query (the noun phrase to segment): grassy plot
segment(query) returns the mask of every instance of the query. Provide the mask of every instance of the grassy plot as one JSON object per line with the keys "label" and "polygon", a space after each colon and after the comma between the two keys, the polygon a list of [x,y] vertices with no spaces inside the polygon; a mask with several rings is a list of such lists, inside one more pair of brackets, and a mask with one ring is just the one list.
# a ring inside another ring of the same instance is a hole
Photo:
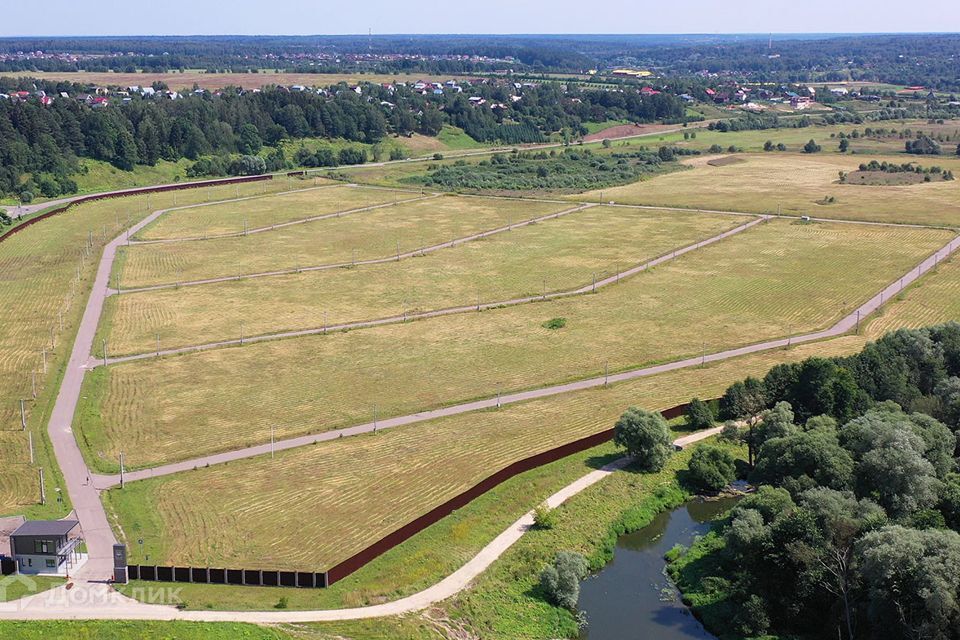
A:
{"label": "grassy plot", "polygon": [[[856,171],[861,160],[856,156],[813,154],[771,154],[737,156],[746,162],[715,166],[707,163],[715,157],[700,157],[688,162],[695,170],[664,175],[651,180],[604,190],[604,199],[623,203],[715,209],[776,214],[778,207],[786,214],[886,222],[960,225],[960,181],[935,182],[901,186],[867,186],[838,183],[838,171]],[[936,163],[944,168],[960,170],[960,159],[938,158]],[[599,193],[591,192],[570,198],[583,201],[595,200]],[[898,164],[905,159],[885,158]],[[822,204],[829,197],[834,198],[830,204]]]}
{"label": "grassy plot", "polygon": [[250,624],[228,623],[200,623],[180,621],[44,621],[32,620],[23,622],[0,621],[0,636],[21,640],[126,640],[289,640],[293,638],[314,637],[310,635],[305,636],[301,634],[291,635],[276,627],[264,627]]}
{"label": "grassy plot", "polygon": [[136,238],[147,240],[194,237],[242,232],[245,228],[253,229],[340,211],[413,198],[419,194],[378,189],[367,189],[337,184],[321,178],[298,179],[276,178],[278,183],[286,183],[291,192],[251,198],[247,200],[176,209],[165,214],[139,232]]}
{"label": "grassy plot", "polygon": [[960,320],[960,261],[955,256],[940,263],[936,270],[915,283],[887,304],[882,315],[878,316],[869,323],[866,332],[868,336],[875,338],[899,328],[916,328],[938,324],[943,322]]}
{"label": "grassy plot", "polygon": [[[68,353],[92,280],[95,261],[105,241],[119,234],[127,222],[139,219],[146,209],[147,196],[136,196],[83,204],[24,230],[0,243],[0,330],[0,513],[27,513],[39,517],[60,517],[68,505],[49,499],[46,507],[39,507],[38,466],[44,466],[48,498],[52,498],[59,483],[56,464],[49,450],[45,427]],[[222,195],[223,187],[186,190],[178,194],[179,202],[205,202]],[[172,202],[172,193],[151,195],[150,206],[163,207]],[[23,399],[28,431],[21,431],[19,399]],[[28,433],[33,433],[35,464],[29,465]],[[81,260],[81,252],[88,241],[92,243],[91,255]],[[243,194],[261,186],[241,185]],[[35,378],[37,398],[32,398]],[[73,283],[79,271],[81,281]]]}
{"label": "grassy plot", "polygon": [[[569,208],[573,205],[561,202],[548,203],[501,199],[443,196],[287,227],[246,236],[203,241],[130,246],[122,249],[114,270],[114,279],[119,278],[124,288],[273,270],[386,257],[396,254],[398,245],[403,252],[469,235],[478,232]],[[377,190],[369,191],[350,188],[342,193],[351,197],[364,193],[385,194],[399,193]],[[301,194],[307,202],[326,193],[327,188]],[[282,206],[270,204],[275,198],[261,200],[262,204],[283,212]],[[225,212],[238,205],[225,205]],[[346,208],[355,206],[345,202]]]}
{"label": "grassy plot", "polygon": [[0,576],[0,602],[7,602],[12,601],[57,587],[65,583],[65,578],[46,576],[25,576],[16,577]]}
{"label": "grassy plot", "polygon": [[[375,404],[380,417],[402,414],[492,394],[602,374],[606,363],[611,371],[713,351],[826,326],[943,245],[951,234],[939,230],[839,224],[800,224],[782,220],[770,222],[591,295],[347,332],[263,343],[154,360],[130,362],[90,372],[75,427],[93,465],[111,468],[121,449],[128,465],[144,466],[270,440],[271,427],[279,438],[372,420]],[[567,319],[560,330],[542,326],[554,317]]]}
{"label": "grassy plot", "polygon": [[[701,368],[688,369],[591,390],[506,406],[499,410],[470,413],[278,453],[275,458],[262,457],[134,483],[108,492],[106,502],[116,518],[117,531],[131,540],[141,538],[151,562],[184,564],[320,570],[336,563],[511,462],[610,427],[627,405],[666,408],[695,396],[718,396],[728,384],[750,372],[761,373],[779,361],[852,352],[864,343],[856,336],[826,342],[746,357]],[[557,484],[535,471],[531,483],[508,483],[498,490],[502,500],[484,503],[493,511],[471,510],[436,525],[438,531],[406,543],[403,553],[389,554],[326,593],[324,603],[333,606],[354,605],[404,593],[434,582],[469,558],[503,526],[563,484],[605,462],[594,457],[610,454],[610,448],[600,448],[587,457],[573,457],[575,469],[555,462]],[[132,561],[138,561],[140,551],[131,545]]]}
{"label": "grassy plot", "polygon": [[[331,270],[113,296],[109,299],[97,345],[105,338],[113,355],[153,351],[158,339],[166,349],[234,337],[242,322],[245,336],[322,326],[323,320],[335,324],[475,303],[508,299],[583,286],[674,249],[701,240],[748,221],[745,217],[660,211],[620,207],[596,207],[413,259],[341,270]],[[260,237],[245,240],[251,253],[256,252]]]}

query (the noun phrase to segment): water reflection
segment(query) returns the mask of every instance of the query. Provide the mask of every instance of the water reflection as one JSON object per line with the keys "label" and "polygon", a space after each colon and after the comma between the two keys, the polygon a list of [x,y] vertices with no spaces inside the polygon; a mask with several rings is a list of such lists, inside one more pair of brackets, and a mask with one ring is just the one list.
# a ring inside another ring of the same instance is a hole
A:
{"label": "water reflection", "polygon": [[678,593],[666,575],[664,554],[676,544],[690,545],[694,537],[710,530],[709,521],[731,508],[737,499],[725,499],[714,501],[692,501],[674,511],[658,515],[647,527],[618,539],[614,560],[582,585],[579,608],[586,613],[589,624],[581,635],[581,639],[600,640],[679,640],[694,639],[713,640],[714,636],[707,632],[680,601]]}

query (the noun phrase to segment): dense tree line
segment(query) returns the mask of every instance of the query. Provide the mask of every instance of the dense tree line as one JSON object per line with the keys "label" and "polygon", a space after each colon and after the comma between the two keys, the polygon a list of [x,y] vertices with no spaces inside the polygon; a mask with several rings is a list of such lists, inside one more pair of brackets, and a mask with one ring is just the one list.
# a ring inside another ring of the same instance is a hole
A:
{"label": "dense tree line", "polygon": [[[900,35],[778,36],[771,43],[763,36],[515,35],[381,35],[370,38],[359,36],[265,36],[46,38],[0,39],[0,52],[35,51],[96,54],[80,63],[55,59],[29,59],[0,62],[0,70],[11,71],[88,69],[126,71],[138,68],[156,70],[203,68],[223,70],[280,69],[314,72],[349,71],[366,68],[380,72],[402,71],[479,72],[506,68],[522,72],[581,72],[587,69],[620,66],[653,67],[670,76],[693,76],[705,71],[770,82],[877,81],[903,85],[921,85],[942,90],[960,90],[954,62],[960,57],[960,37],[955,34],[904,34]],[[367,55],[400,54],[399,58],[357,59]],[[469,56],[485,56],[507,62],[486,61]]]}
{"label": "dense tree line", "polygon": [[[650,151],[640,151],[607,155],[594,154],[590,150],[568,148],[560,152],[523,152],[507,154],[494,154],[491,159],[470,165],[464,161],[433,168],[426,176],[409,178],[411,182],[447,189],[477,191],[531,191],[535,190],[578,191],[601,188],[633,182],[641,176],[662,170],[663,154]],[[672,153],[666,161],[674,159]]]}
{"label": "dense tree line", "polygon": [[713,602],[712,622],[745,637],[772,632],[824,638],[955,638],[960,624],[960,476],[957,472],[957,434],[960,429],[960,323],[950,323],[925,329],[897,331],[867,345],[861,353],[847,358],[816,358],[772,368],[763,379],[748,378],[731,386],[720,401],[721,416],[741,421],[725,430],[725,437],[745,439],[752,453],[748,478],[760,489],[740,502],[726,522],[699,546],[706,555],[691,575],[683,568],[674,571],[682,586]]}
{"label": "dense tree line", "polygon": [[[385,88],[379,85],[365,85],[359,94],[344,85],[333,87],[327,95],[274,88],[249,93],[231,87],[218,94],[189,95],[177,100],[135,97],[98,108],[71,98],[57,98],[45,107],[36,96],[26,100],[0,100],[0,193],[57,195],[77,189],[70,176],[79,169],[77,158],[94,158],[128,171],[138,164],[155,165],[159,160],[200,159],[210,156],[258,155],[264,146],[274,146],[282,140],[310,137],[337,138],[375,145],[389,133],[436,135],[446,123],[460,127],[475,140],[508,144],[545,141],[550,134],[562,131],[568,140],[585,133],[584,121],[628,118],[639,122],[683,118],[683,104],[673,95],[641,96],[638,91],[615,93],[567,89],[551,83],[535,87],[525,87],[520,101],[510,100],[515,87],[507,84],[477,86],[476,93],[491,104],[473,105],[463,93],[421,95],[410,87]],[[71,83],[0,79],[0,91],[31,90],[58,96],[61,92],[81,96],[87,88]],[[206,158],[191,169],[191,175],[219,175],[253,165],[238,163],[238,158]],[[356,163],[353,156],[326,163],[323,157],[303,163],[313,167]],[[289,159],[273,154],[265,158],[266,170],[282,169]]]}

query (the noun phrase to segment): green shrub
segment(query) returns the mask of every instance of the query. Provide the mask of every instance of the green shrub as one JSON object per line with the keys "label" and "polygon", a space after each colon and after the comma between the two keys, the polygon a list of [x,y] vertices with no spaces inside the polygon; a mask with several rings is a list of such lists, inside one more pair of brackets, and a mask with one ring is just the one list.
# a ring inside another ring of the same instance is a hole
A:
{"label": "green shrub", "polygon": [[554,528],[557,523],[557,519],[556,510],[551,508],[545,503],[540,503],[534,510],[534,524],[537,529],[548,530]]}
{"label": "green shrub", "polygon": [[734,458],[727,450],[711,445],[701,445],[696,448],[690,460],[688,474],[688,482],[695,490],[703,492],[717,492],[731,483],[736,477],[736,468]]}
{"label": "green shrub", "polygon": [[619,446],[624,447],[631,456],[635,458],[635,465],[646,471],[658,471],[663,468],[669,456],[674,450],[669,429],[666,422],[661,414],[630,407],[618,420],[614,428],[614,442]]}
{"label": "green shrub", "polygon": [[543,323],[542,327],[549,330],[555,330],[560,329],[566,326],[566,319],[562,317],[556,317],[558,318],[553,318]]}
{"label": "green shrub", "polygon": [[686,415],[686,423],[689,428],[695,430],[707,429],[713,426],[715,416],[707,403],[695,397],[690,402],[687,408]]}
{"label": "green shrub", "polygon": [[580,582],[587,575],[588,567],[586,559],[578,553],[562,551],[557,553],[553,564],[545,568],[540,575],[540,586],[549,601],[559,606],[572,610],[576,607],[579,598]]}

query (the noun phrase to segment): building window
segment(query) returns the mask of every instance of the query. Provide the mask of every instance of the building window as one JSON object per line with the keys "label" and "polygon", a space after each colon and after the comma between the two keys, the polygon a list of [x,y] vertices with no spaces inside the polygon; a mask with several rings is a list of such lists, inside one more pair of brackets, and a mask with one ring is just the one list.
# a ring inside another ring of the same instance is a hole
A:
{"label": "building window", "polygon": [[46,559],[46,567],[49,568],[55,568],[56,566],[55,559],[51,558],[47,558],[49,559]]}
{"label": "building window", "polygon": [[50,541],[42,540],[35,540],[35,553],[41,554],[39,553],[45,554],[49,553],[49,549]]}

